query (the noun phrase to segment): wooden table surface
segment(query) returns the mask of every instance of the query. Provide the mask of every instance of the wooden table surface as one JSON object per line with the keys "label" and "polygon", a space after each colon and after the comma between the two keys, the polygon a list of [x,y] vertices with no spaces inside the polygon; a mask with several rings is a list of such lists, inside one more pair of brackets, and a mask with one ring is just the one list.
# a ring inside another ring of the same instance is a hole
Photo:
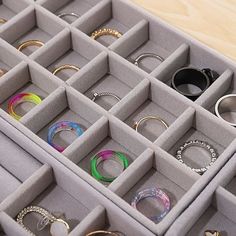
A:
{"label": "wooden table surface", "polygon": [[161,18],[196,38],[202,42],[224,54],[232,59],[236,60],[236,0],[131,0],[134,2],[148,10]]}

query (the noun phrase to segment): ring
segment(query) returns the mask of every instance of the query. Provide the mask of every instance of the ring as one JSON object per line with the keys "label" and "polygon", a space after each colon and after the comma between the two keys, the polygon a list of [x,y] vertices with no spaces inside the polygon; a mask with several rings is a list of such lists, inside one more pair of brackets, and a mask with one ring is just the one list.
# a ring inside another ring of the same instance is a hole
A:
{"label": "ring", "polygon": [[131,202],[131,206],[136,209],[139,202],[147,198],[154,198],[161,201],[163,203],[164,207],[164,209],[160,215],[158,215],[150,217],[150,219],[156,223],[158,223],[167,215],[171,208],[171,205],[170,200],[167,194],[162,190],[158,188],[154,187],[153,188],[149,188],[141,191],[137,193]]}
{"label": "ring", "polygon": [[138,129],[141,124],[141,123],[145,122],[149,120],[156,120],[160,122],[165,128],[166,129],[168,129],[169,125],[161,118],[157,116],[149,116],[145,117],[141,119],[137,122],[134,123],[133,127],[138,133]]}
{"label": "ring", "polygon": [[94,103],[99,97],[106,96],[110,96],[114,98],[118,101],[121,101],[121,98],[116,95],[112,93],[108,92],[96,93],[96,91],[93,95],[92,100]]}
{"label": "ring", "polygon": [[40,104],[42,102],[41,98],[37,95],[32,93],[22,93],[14,96],[9,100],[8,105],[8,113],[17,120],[20,120],[21,118],[21,116],[17,115],[14,110],[19,104],[23,103],[28,102],[32,103],[36,105]]}
{"label": "ring", "polygon": [[205,232],[205,236],[220,236],[221,235],[219,231],[213,230],[206,230]]}
{"label": "ring", "polygon": [[44,43],[42,41],[36,40],[28,40],[30,41],[26,41],[20,44],[17,49],[20,51],[21,51],[26,48],[32,46],[36,46],[40,47],[44,46]]}
{"label": "ring", "polygon": [[118,31],[113,29],[105,28],[104,29],[100,29],[95,31],[91,34],[91,38],[95,40],[102,36],[109,35],[114,37],[119,38],[122,36],[122,35],[123,34]]}
{"label": "ring", "polygon": [[38,222],[37,229],[40,231],[44,229],[48,224],[51,224],[55,222],[59,222],[65,225],[69,233],[70,228],[69,224],[65,221],[63,219],[57,218],[49,212],[46,210],[40,207],[36,206],[31,206],[24,208],[17,216],[16,221],[29,233],[33,236],[36,236],[30,229],[25,226],[23,220],[26,215],[32,213],[36,213],[41,215],[42,216],[43,216],[42,220]]}
{"label": "ring", "polygon": [[57,15],[58,17],[63,18],[67,16],[72,16],[76,18],[77,18],[81,17],[77,14],[72,12],[73,13],[61,13]]}
{"label": "ring", "polygon": [[116,157],[121,163],[121,164],[123,167],[123,171],[128,167],[129,163],[127,158],[123,153],[110,150],[104,150],[93,156],[90,162],[92,176],[96,178],[97,180],[110,183],[114,181],[117,177],[110,177],[112,178],[106,177],[101,175],[97,169],[98,165],[102,162],[112,158],[112,157]]}
{"label": "ring", "polygon": [[119,236],[117,233],[109,231],[99,230],[98,231],[94,231],[90,233],[86,234],[86,236],[91,236],[99,234],[102,234],[115,236]]}
{"label": "ring", "polygon": [[[218,100],[215,106],[215,114],[221,119],[222,119],[230,125],[236,127],[236,121],[235,117],[236,111],[236,94],[230,94],[222,97]],[[228,114],[226,113],[232,114],[227,118],[223,117],[223,114]]]}
{"label": "ring", "polygon": [[65,148],[61,146],[54,143],[53,140],[56,134],[63,131],[70,131],[75,132],[78,137],[80,137],[84,132],[80,125],[78,123],[67,121],[61,121],[54,124],[49,128],[47,138],[47,142],[58,151],[61,152],[62,152],[66,149]]}
{"label": "ring", "polygon": [[[188,67],[184,67],[176,71],[172,77],[171,83],[171,87],[181,94],[194,101],[206,91],[209,87],[219,76],[216,72],[208,68],[202,69],[204,70],[199,70],[195,68]],[[195,93],[189,93],[184,91],[179,87],[182,85],[191,85],[189,84],[194,85],[200,89],[202,91]]]}
{"label": "ring", "polygon": [[7,22],[7,20],[3,18],[0,18],[0,24],[3,24]]}
{"label": "ring", "polygon": [[7,70],[3,69],[0,69],[0,77],[2,77],[6,72],[7,74]]}
{"label": "ring", "polygon": [[144,53],[140,55],[134,60],[134,64],[139,67],[139,63],[145,58],[150,57],[155,58],[160,61],[163,62],[164,60],[165,59],[160,56],[156,54],[152,53]]}
{"label": "ring", "polygon": [[72,70],[79,71],[80,69],[80,68],[74,65],[66,64],[61,66],[60,66],[56,68],[53,72],[53,75],[55,75],[60,72],[60,71],[69,69]]}
{"label": "ring", "polygon": [[[181,163],[186,165],[186,166],[190,168],[197,173],[200,174],[200,175],[205,173],[214,163],[217,159],[218,156],[216,151],[212,146],[205,142],[200,140],[191,140],[186,142],[181,146],[180,146],[176,153],[176,157]],[[199,168],[192,168],[186,164],[184,162],[182,156],[184,151],[188,148],[193,147],[191,146],[196,146],[204,149],[207,150],[211,157],[211,161],[207,166]]]}

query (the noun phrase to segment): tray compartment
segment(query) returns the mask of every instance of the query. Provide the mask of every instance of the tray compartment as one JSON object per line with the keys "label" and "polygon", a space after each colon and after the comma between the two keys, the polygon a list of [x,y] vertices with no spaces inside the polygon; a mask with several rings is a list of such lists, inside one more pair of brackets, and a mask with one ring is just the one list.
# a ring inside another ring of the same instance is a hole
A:
{"label": "tray compartment", "polygon": [[[10,44],[17,48],[22,42],[29,40],[33,40],[37,39],[45,43],[45,44],[56,35],[63,29],[63,25],[55,21],[46,10],[37,5],[33,5],[35,6],[30,6],[24,10],[17,20],[16,22],[12,22],[0,32],[0,36]],[[21,52],[28,56],[40,48],[36,47],[28,47]]]}
{"label": "tray compartment", "polygon": [[126,63],[118,56],[116,54],[103,52],[90,63],[86,69],[81,74],[76,77],[72,78],[68,81],[68,84],[89,98],[92,99],[94,93],[108,92],[118,96],[122,100],[119,102],[114,98],[107,96],[101,97],[94,102],[106,110],[110,110],[111,112],[118,107],[120,107],[124,97],[126,97],[129,93],[133,92],[135,87],[144,79],[140,74],[126,66]]}
{"label": "tray compartment", "polygon": [[[46,47],[32,57],[36,62],[40,64],[47,69],[52,73],[54,69],[62,65],[67,64],[71,64],[76,66],[81,69],[77,72],[73,70],[66,70],[59,72],[56,76],[63,81],[65,81],[71,77],[82,72],[90,61],[98,55],[101,51],[99,47],[92,41],[88,41],[82,33],[77,30],[72,28],[72,30],[66,29],[58,35],[58,37],[54,39],[50,46]],[[60,48],[60,50],[57,49]]]}
{"label": "tray compartment", "polygon": [[[101,1],[97,0],[62,0],[64,1],[59,0],[53,1],[48,0],[44,0],[40,2],[40,5],[47,9],[56,15],[63,13],[74,13],[80,16],[81,17],[97,4]],[[78,18],[72,17],[67,17],[63,18],[67,23],[73,23]]]}

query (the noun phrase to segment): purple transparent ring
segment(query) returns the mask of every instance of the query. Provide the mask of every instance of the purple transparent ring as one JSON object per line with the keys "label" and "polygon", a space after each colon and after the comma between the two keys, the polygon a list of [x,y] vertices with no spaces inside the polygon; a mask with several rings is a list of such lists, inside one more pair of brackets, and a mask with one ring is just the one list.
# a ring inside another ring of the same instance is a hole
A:
{"label": "purple transparent ring", "polygon": [[164,208],[163,212],[159,215],[153,216],[149,218],[153,221],[153,222],[158,223],[167,215],[171,208],[171,205],[170,200],[167,194],[162,190],[158,188],[154,187],[153,188],[149,188],[141,191],[137,193],[134,197],[131,202],[131,206],[136,209],[139,202],[147,198],[153,198],[160,199],[162,202],[164,206]]}

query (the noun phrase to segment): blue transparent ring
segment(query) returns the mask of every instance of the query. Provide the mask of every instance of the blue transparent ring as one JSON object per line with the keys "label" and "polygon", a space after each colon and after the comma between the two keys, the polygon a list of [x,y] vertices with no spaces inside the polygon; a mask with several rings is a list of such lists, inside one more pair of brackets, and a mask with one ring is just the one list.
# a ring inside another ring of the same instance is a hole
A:
{"label": "blue transparent ring", "polygon": [[62,152],[66,149],[65,148],[61,146],[54,143],[53,140],[56,134],[63,131],[74,131],[78,137],[82,135],[84,132],[80,125],[78,123],[67,121],[61,121],[54,124],[49,128],[47,138],[47,142],[58,151],[61,152]]}

